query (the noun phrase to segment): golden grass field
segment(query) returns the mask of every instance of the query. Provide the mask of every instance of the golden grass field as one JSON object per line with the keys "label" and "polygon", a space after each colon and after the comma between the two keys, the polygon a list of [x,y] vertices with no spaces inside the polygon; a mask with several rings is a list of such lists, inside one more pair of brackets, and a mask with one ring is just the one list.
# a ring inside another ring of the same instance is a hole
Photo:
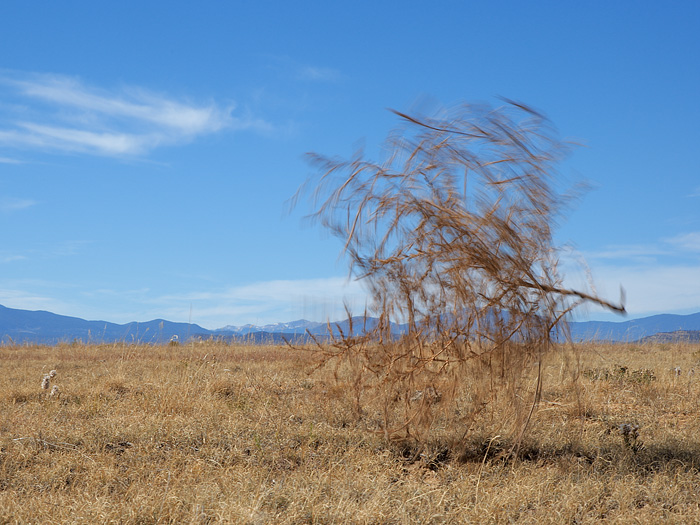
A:
{"label": "golden grass field", "polygon": [[[282,347],[199,343],[174,347],[115,345],[0,348],[0,523],[585,523],[603,521],[615,523],[700,523],[700,375],[690,371],[700,363],[700,347],[686,344],[637,346],[586,344],[553,352],[545,362],[543,395],[517,458],[505,461],[500,453],[507,445],[500,423],[498,402],[493,402],[481,426],[467,435],[464,452],[459,458],[440,453],[439,447],[415,458],[399,445],[384,442],[371,410],[359,415],[354,408],[351,385],[336,384],[330,369],[314,370],[314,354]],[[43,375],[54,369],[58,372],[50,383],[59,387],[60,397],[51,397],[40,387]]]}

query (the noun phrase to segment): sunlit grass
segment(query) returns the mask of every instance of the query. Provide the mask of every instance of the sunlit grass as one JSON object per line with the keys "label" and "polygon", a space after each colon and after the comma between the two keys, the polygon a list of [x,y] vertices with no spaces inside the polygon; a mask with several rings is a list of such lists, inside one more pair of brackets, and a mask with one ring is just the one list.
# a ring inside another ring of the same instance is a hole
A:
{"label": "sunlit grass", "polygon": [[[158,347],[124,345],[37,347],[3,347],[0,351],[0,523],[206,523],[210,522],[261,523],[565,522],[694,522],[700,511],[700,377],[692,371],[700,362],[700,346],[684,345],[615,346],[583,345],[555,352],[547,358],[542,399],[516,460],[504,461],[500,455],[509,448],[498,418],[507,399],[494,399],[477,426],[468,433],[460,458],[444,454],[437,431],[434,446],[417,456],[400,444],[384,442],[373,406],[358,412],[350,385],[334,383],[332,370],[313,371],[313,354],[280,347],[231,346],[207,343]],[[56,369],[50,384],[58,386],[61,395],[52,397],[41,387],[42,377]]]}

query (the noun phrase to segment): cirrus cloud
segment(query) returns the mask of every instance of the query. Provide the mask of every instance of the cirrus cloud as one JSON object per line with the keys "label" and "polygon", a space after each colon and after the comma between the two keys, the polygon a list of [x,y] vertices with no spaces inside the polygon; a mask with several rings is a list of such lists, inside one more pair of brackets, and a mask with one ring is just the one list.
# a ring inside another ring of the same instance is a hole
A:
{"label": "cirrus cloud", "polygon": [[237,130],[250,129],[267,131],[272,127],[264,120],[248,116],[234,116],[235,104],[224,106],[213,102],[195,103],[178,100],[170,96],[151,92],[142,88],[128,87],[108,90],[88,85],[79,79],[57,74],[24,74],[0,70],[0,92],[8,102],[0,106],[0,149],[34,150],[67,153],[83,153],[115,157],[145,155],[157,147],[187,143],[201,136],[227,129]]}
{"label": "cirrus cloud", "polygon": [[301,318],[324,322],[328,320],[333,321],[345,318],[345,304],[355,313],[361,313],[369,301],[367,293],[361,282],[342,277],[289,280],[274,280],[250,283],[214,291],[194,292],[173,295],[161,296],[153,299],[153,303],[159,305],[158,311],[164,312],[176,319],[186,319],[189,312],[194,312],[194,318],[204,326],[211,327],[218,327],[229,324],[262,324],[293,320]]}
{"label": "cirrus cloud", "polygon": [[8,197],[0,198],[0,212],[4,213],[8,213],[25,209],[36,205],[36,201],[29,199],[14,198]]}
{"label": "cirrus cloud", "polygon": [[700,252],[700,232],[690,232],[688,233],[680,234],[668,239],[667,238],[667,242],[683,250],[693,252]]}

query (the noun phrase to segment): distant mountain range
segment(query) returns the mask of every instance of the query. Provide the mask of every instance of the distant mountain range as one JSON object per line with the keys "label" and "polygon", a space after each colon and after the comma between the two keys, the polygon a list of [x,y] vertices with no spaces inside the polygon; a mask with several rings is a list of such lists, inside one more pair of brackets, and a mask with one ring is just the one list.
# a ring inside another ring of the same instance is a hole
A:
{"label": "distant mountain range", "polygon": [[[662,333],[668,334],[673,333],[685,341],[680,331],[700,331],[700,313],[685,315],[663,314],[621,322],[606,322],[594,321],[569,323],[573,341],[603,340],[619,342],[629,342],[640,341],[647,337]],[[666,335],[667,339],[674,336]]]}
{"label": "distant mountain range", "polygon": [[[589,321],[583,322],[570,322],[569,326],[572,339],[578,341],[601,340],[619,342],[632,342],[663,333],[666,340],[673,338],[675,333],[680,337],[693,338],[692,331],[700,331],[700,313],[686,315],[662,314],[628,321],[616,322]],[[289,323],[280,323],[258,326],[254,325],[234,326],[227,326],[216,332],[243,336],[259,333],[302,335],[308,332],[316,336],[327,336],[327,323],[322,323],[300,320]],[[339,329],[348,334],[349,328],[348,320],[331,324],[334,330]],[[406,324],[395,324],[392,329],[395,334],[406,333]],[[352,320],[355,330],[363,326],[364,318],[357,317]],[[367,318],[367,324],[370,328],[376,326],[377,319]]]}
{"label": "distant mountain range", "polygon": [[279,323],[263,325],[256,325],[248,324],[240,326],[236,326],[228,325],[215,331],[218,332],[225,332],[238,335],[246,335],[259,332],[276,333],[306,333],[307,330],[313,333],[318,333],[325,332],[327,324],[318,322],[308,321],[304,319],[286,323]]}
{"label": "distant mountain range", "polygon": [[[249,324],[241,326],[233,326],[229,325],[215,331],[215,333],[237,336],[247,336],[251,334],[260,333],[298,335],[311,334],[315,336],[327,336],[329,323],[308,321],[304,319],[286,323],[279,323],[264,325],[253,325]],[[352,318],[352,324],[353,332],[356,333],[375,328],[378,322],[377,318],[357,316]],[[330,327],[336,335],[341,331],[345,334],[349,334],[350,330],[350,322],[346,319],[342,321],[331,322]],[[392,324],[392,332],[398,334],[405,333],[407,325],[403,324]]]}
{"label": "distant mountain range", "polygon": [[[183,342],[192,338],[248,341],[254,343],[268,342],[277,343],[288,341],[299,342],[309,340],[309,334],[321,338],[328,336],[328,324],[303,320],[265,325],[226,326],[217,330],[209,330],[195,324],[177,323],[161,319],[123,324],[117,324],[104,321],[90,321],[74,317],[64,316],[44,311],[32,311],[8,308],[0,305],[0,343],[5,344],[19,343],[53,344],[76,341],[91,343],[134,342],[150,344],[163,344],[175,339]],[[617,342],[629,342],[651,340],[662,342],[677,340],[700,341],[700,313],[686,315],[665,314],[620,322],[573,322],[569,324],[573,341],[603,340]],[[353,331],[357,333],[375,327],[378,319],[357,317],[353,321]],[[350,333],[350,324],[347,320],[331,323],[332,330],[336,333],[342,332],[346,334]],[[406,332],[406,325],[396,324],[391,328],[394,333],[398,334]]]}
{"label": "distant mountain range", "polygon": [[673,332],[662,332],[649,336],[647,336],[639,340],[639,342],[646,343],[669,343],[681,341],[685,342],[696,343],[700,342],[700,331],[682,330],[678,330]]}
{"label": "distant mountain range", "polygon": [[175,335],[182,342],[197,333],[208,333],[209,331],[195,324],[179,323],[158,319],[142,323],[134,322],[121,325],[103,321],[89,321],[79,318],[60,315],[45,311],[32,311],[8,308],[0,305],[0,343],[28,343],[51,344],[76,341],[101,343],[118,341],[127,342],[161,343],[170,341]]}

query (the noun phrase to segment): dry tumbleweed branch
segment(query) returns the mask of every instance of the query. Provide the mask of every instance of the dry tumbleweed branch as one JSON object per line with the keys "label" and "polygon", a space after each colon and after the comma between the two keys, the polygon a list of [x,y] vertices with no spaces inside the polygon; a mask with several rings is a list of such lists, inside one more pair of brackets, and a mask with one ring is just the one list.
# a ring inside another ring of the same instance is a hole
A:
{"label": "dry tumbleweed branch", "polygon": [[[624,306],[608,302],[593,293],[566,288],[557,272],[558,254],[552,240],[552,229],[567,199],[559,190],[555,167],[565,149],[545,118],[525,105],[509,102],[501,107],[465,105],[436,117],[416,117],[396,112],[405,125],[388,138],[388,159],[378,163],[364,159],[361,153],[346,161],[311,154],[310,158],[321,174],[302,189],[314,188],[315,219],[342,239],[351,263],[351,272],[368,285],[379,324],[361,334],[342,334],[327,344],[319,343],[326,356],[349,360],[357,389],[380,388],[385,394],[384,427],[387,437],[407,435],[423,443],[437,420],[436,407],[441,404],[456,408],[467,431],[489,396],[504,388],[513,394],[515,435],[521,436],[540,393],[539,373],[534,387],[524,385],[523,371],[548,349],[567,312],[585,301],[624,313]],[[441,391],[440,403],[416,402],[415,391]],[[400,339],[391,333],[392,321],[407,322],[407,329]],[[534,401],[526,407],[519,407],[528,387]]]}

